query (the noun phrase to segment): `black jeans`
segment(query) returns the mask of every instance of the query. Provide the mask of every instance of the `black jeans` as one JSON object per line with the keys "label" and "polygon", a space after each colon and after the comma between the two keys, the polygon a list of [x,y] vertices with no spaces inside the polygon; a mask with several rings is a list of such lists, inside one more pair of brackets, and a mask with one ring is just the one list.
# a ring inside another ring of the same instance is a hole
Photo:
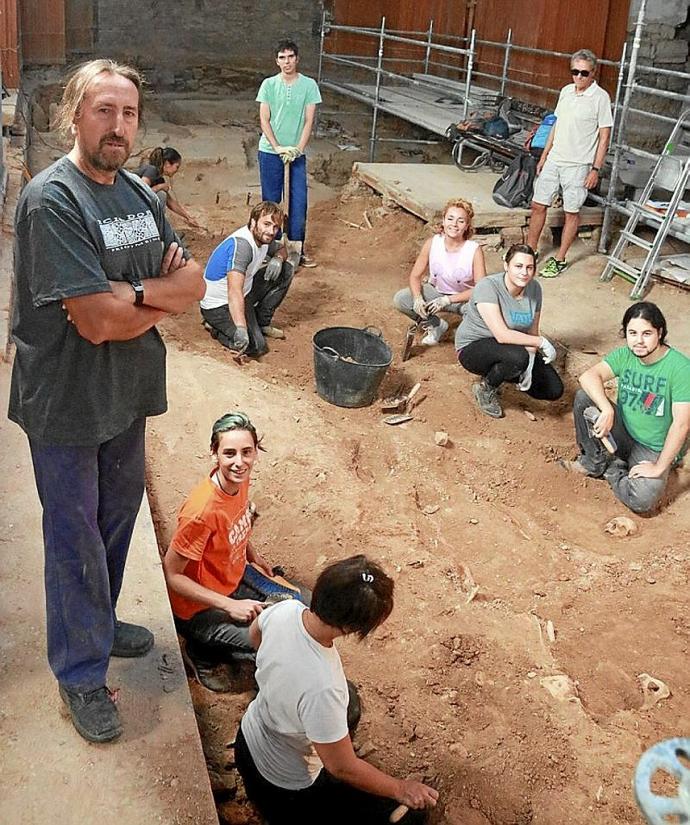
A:
{"label": "black jeans", "polygon": [[[192,659],[210,665],[254,658],[255,651],[249,640],[249,623],[238,623],[231,619],[227,612],[218,608],[209,608],[199,611],[187,620],[174,617],[175,625],[178,632],[187,642],[187,650]],[[229,597],[237,599],[254,599],[264,602],[266,597],[241,583]]]}
{"label": "black jeans", "polygon": [[[184,619],[174,616],[175,625],[178,633],[184,638],[187,644],[187,651],[193,660],[209,665],[255,659],[255,651],[249,640],[249,623],[239,623],[231,619],[227,612],[218,608],[207,608],[196,613],[189,619]],[[252,585],[251,580],[246,577],[250,574],[246,572],[236,590],[228,596],[237,600],[248,599],[264,602],[267,598],[266,592]],[[311,591],[300,585],[301,600],[308,604],[311,599]],[[289,590],[278,585],[277,590]],[[258,577],[259,583],[263,577],[260,573]]]}
{"label": "black jeans", "polygon": [[[261,327],[270,326],[275,312],[286,296],[294,275],[294,268],[289,264],[284,264],[280,276],[276,281],[268,282],[264,279],[265,266],[255,274],[251,290],[245,297],[245,316],[249,338],[248,355],[263,355],[268,349]],[[214,336],[225,347],[233,349],[233,339],[236,329],[227,304],[213,309],[201,309],[202,318],[214,329]]]}
{"label": "black jeans", "polygon": [[[482,376],[491,387],[497,388],[504,382],[517,382],[528,365],[529,357],[526,347],[520,345],[499,343],[493,338],[483,338],[466,345],[459,353],[459,362],[469,372]],[[527,394],[538,400],[555,400],[561,397],[564,391],[563,383],[553,367],[544,363],[541,353],[537,351],[532,372],[532,384]]]}
{"label": "black jeans", "polygon": [[[357,822],[363,825],[385,825],[398,803],[394,800],[361,791],[348,784],[339,781],[323,768],[312,785],[302,790],[288,790],[275,785],[264,778],[256,767],[240,726],[235,741],[235,764],[243,780],[247,795],[270,825],[283,825],[294,822],[303,825],[352,825]],[[408,825],[424,822],[426,818],[426,811],[409,811],[400,821]]]}

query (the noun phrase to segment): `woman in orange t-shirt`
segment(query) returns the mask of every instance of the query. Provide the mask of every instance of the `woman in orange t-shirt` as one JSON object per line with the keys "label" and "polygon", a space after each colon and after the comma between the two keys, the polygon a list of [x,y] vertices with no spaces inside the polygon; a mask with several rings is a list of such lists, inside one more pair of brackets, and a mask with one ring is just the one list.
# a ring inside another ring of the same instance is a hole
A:
{"label": "woman in orange t-shirt", "polygon": [[164,558],[163,567],[177,630],[186,642],[185,657],[201,684],[219,693],[231,690],[229,663],[245,659],[254,660],[254,651],[249,641],[248,628],[253,619],[262,611],[266,597],[244,579],[247,562],[251,562],[270,578],[274,570],[249,541],[252,524],[252,516],[248,495],[250,475],[260,447],[255,427],[243,412],[223,415],[212,427],[211,451],[215,466],[210,474],[192,492],[179,510],[177,528]]}

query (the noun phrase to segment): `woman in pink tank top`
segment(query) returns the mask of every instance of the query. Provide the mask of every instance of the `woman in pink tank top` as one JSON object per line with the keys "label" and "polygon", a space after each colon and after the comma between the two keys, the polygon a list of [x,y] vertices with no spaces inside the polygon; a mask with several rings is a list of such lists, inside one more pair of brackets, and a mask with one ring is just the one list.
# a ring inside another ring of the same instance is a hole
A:
{"label": "woman in pink tank top", "polygon": [[426,333],[421,343],[428,346],[437,344],[448,329],[448,323],[438,315],[442,311],[460,314],[462,304],[468,301],[474,286],[486,273],[483,252],[479,244],[471,240],[474,230],[473,223],[474,211],[471,204],[463,199],[452,199],[444,207],[440,231],[424,243],[409,276],[409,287],[401,290],[394,297],[394,307],[425,329]]}

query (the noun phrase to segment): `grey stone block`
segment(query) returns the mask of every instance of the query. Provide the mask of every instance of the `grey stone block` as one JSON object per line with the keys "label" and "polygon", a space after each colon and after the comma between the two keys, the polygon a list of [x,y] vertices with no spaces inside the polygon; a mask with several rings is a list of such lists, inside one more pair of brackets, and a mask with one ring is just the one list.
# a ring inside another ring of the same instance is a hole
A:
{"label": "grey stone block", "polygon": [[688,42],[681,40],[668,40],[655,44],[655,54],[654,59],[655,63],[670,63],[685,64],[688,56]]}

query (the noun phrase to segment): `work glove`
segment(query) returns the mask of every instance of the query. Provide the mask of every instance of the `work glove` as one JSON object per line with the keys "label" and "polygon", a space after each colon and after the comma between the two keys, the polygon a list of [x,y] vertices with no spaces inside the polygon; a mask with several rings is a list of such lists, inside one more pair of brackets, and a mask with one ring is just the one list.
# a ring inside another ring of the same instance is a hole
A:
{"label": "work glove", "polygon": [[549,364],[556,359],[557,352],[554,346],[547,338],[542,336],[539,348],[542,354],[543,358],[545,364]]}
{"label": "work glove", "polygon": [[427,311],[432,314],[435,315],[443,309],[447,307],[451,304],[451,300],[449,296],[444,295],[436,298],[431,301],[427,304]]}
{"label": "work glove", "polygon": [[518,390],[526,392],[531,388],[533,368],[535,360],[535,352],[530,351],[528,354],[528,366],[519,377],[517,383]]}
{"label": "work glove", "polygon": [[269,283],[278,280],[281,274],[284,262],[284,259],[276,254],[269,261],[264,272],[264,280]]}
{"label": "work glove", "polygon": [[414,311],[417,315],[423,319],[428,319],[428,314],[425,300],[422,295],[419,295],[414,298],[413,307]]}
{"label": "work glove", "polygon": [[282,271],[286,279],[290,279],[294,276],[295,270],[298,264],[300,259],[299,255],[295,256],[293,255],[289,255],[287,260],[284,262]]}
{"label": "work glove", "polygon": [[302,154],[301,150],[295,146],[283,147],[278,148],[283,150],[279,153],[284,164],[292,163],[295,160]]}
{"label": "work glove", "polygon": [[246,350],[249,345],[249,338],[247,328],[243,326],[237,326],[232,341],[232,345],[234,350],[241,354]]}

